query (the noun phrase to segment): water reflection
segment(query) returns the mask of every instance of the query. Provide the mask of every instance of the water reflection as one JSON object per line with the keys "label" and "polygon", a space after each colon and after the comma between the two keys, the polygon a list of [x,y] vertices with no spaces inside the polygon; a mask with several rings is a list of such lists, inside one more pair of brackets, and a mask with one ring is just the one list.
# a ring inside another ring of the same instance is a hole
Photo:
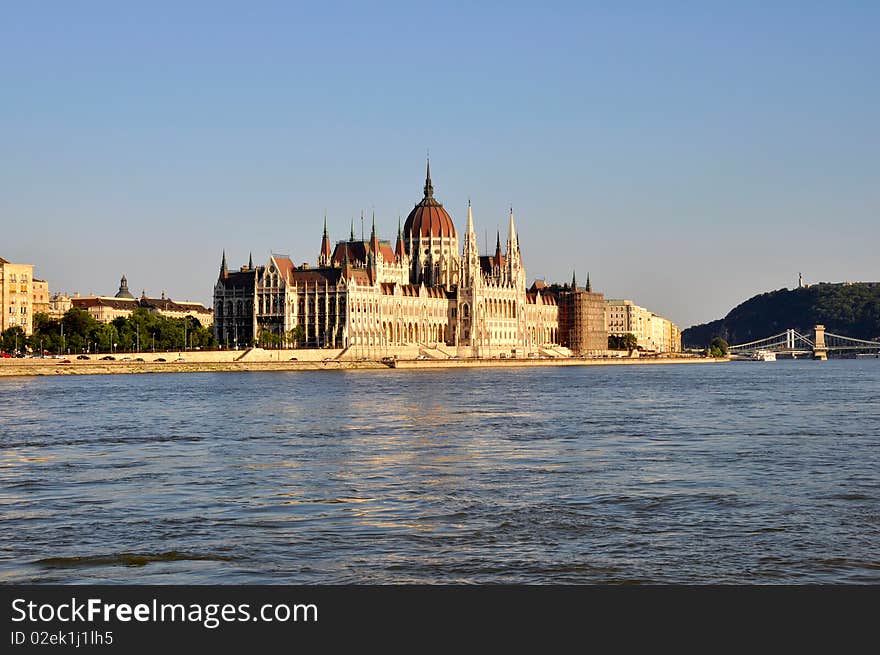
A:
{"label": "water reflection", "polygon": [[[761,365],[577,368],[419,372],[403,371],[108,376],[0,380],[0,581],[205,583],[218,582],[879,582],[880,547],[880,415],[875,411],[880,368],[874,360],[825,363],[797,362]],[[77,566],[46,566],[45,561],[76,562]]]}

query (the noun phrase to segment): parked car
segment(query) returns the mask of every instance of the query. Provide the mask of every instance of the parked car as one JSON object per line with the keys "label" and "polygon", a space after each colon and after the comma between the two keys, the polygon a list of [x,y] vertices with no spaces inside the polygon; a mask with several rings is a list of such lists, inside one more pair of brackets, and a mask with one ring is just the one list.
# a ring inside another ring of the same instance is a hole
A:
{"label": "parked car", "polygon": [[178,358],[173,361],[176,363],[186,362],[185,361],[185,359],[181,357]]}
{"label": "parked car", "polygon": [[0,358],[12,358],[13,356],[12,354],[6,353],[0,353]]}
{"label": "parked car", "polygon": [[132,358],[127,356],[122,358],[121,357],[121,361],[131,361]]}
{"label": "parked car", "polygon": [[67,359],[63,359],[59,361],[59,364],[70,364],[72,363],[71,360]]}
{"label": "parked car", "polygon": [[90,358],[89,356],[82,354],[76,357],[77,360],[89,360]]}
{"label": "parked car", "polygon": [[164,358],[161,358],[161,357],[153,361],[158,362],[165,362],[168,361]]}
{"label": "parked car", "polygon": [[296,357],[291,357],[289,361],[298,361],[298,358]]}
{"label": "parked car", "polygon": [[116,358],[111,355],[107,355],[103,357],[100,359],[103,361],[115,361]]}
{"label": "parked car", "polygon": [[139,357],[137,359],[136,357],[134,361],[139,362],[144,362],[145,360],[143,358]]}

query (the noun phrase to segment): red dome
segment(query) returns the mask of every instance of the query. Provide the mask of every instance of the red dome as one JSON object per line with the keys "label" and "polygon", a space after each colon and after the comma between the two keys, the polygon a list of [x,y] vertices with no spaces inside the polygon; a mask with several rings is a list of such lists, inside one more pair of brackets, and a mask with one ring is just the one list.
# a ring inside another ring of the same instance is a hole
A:
{"label": "red dome", "polygon": [[456,237],[456,233],[452,219],[439,202],[427,206],[424,201],[416,206],[407,217],[404,227],[404,234],[413,239],[433,237]]}
{"label": "red dome", "polygon": [[452,219],[443,207],[433,196],[433,189],[430,176],[430,168],[428,164],[426,182],[424,190],[425,195],[421,202],[417,204],[408,216],[404,225],[404,236],[413,239],[433,237],[445,237],[456,238],[456,232]]}

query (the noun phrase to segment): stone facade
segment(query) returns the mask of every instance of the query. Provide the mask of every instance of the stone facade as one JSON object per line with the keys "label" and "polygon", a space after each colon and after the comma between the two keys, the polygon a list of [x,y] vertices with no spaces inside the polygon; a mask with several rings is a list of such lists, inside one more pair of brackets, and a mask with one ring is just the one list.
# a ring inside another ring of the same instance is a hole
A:
{"label": "stone facade", "polygon": [[[370,240],[356,239],[353,228],[349,238],[331,246],[325,222],[316,269],[306,265],[296,267],[288,255],[273,255],[259,267],[250,262],[236,271],[229,270],[224,253],[214,291],[214,337],[225,347],[240,347],[270,340],[276,346],[351,349],[366,356],[389,355],[416,346],[439,356],[526,356],[560,344],[559,301],[561,287],[534,286],[526,290],[526,275],[512,210],[509,215],[506,248],[502,251],[499,233],[494,255],[479,255],[472,209],[469,202],[466,228],[461,246],[451,217],[434,197],[429,166],[422,200],[417,203],[398,232],[395,247],[377,237],[374,216]],[[586,294],[572,306],[584,331],[578,346],[590,351],[608,348],[601,294]]]}
{"label": "stone facade", "polygon": [[65,294],[57,292],[50,297],[47,313],[51,319],[60,319],[73,305],[71,297]]}
{"label": "stone facade", "polygon": [[0,331],[15,327],[21,327],[27,336],[33,332],[34,296],[33,264],[15,264],[0,257]]}
{"label": "stone facade", "polygon": [[160,298],[150,298],[143,294],[140,298],[136,298],[129,292],[127,281],[123,274],[119,289],[114,296],[90,296],[80,297],[77,293],[71,298],[59,295],[53,296],[50,302],[54,314],[62,315],[72,306],[86,311],[99,322],[108,323],[119,317],[128,317],[135,309],[144,308],[154,313],[170,318],[180,318],[191,317],[197,319],[202,326],[208,327],[212,326],[214,314],[212,309],[205,307],[199,303],[186,301],[182,302],[173,301],[162,293]]}
{"label": "stone facade", "polygon": [[681,352],[681,331],[679,327],[668,319],[658,315],[643,307],[636,305],[632,300],[618,299],[610,299],[605,302],[605,319],[609,335],[622,336],[630,332],[636,337],[638,346],[644,350],[660,352]]}

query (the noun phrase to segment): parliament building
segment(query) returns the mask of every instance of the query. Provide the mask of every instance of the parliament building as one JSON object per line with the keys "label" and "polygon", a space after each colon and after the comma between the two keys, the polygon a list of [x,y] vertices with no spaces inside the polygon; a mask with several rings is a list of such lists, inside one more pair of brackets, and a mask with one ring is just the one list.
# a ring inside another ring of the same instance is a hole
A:
{"label": "parliament building", "polygon": [[214,329],[216,340],[226,347],[240,347],[263,342],[269,334],[274,344],[292,347],[352,349],[366,356],[388,356],[415,346],[450,357],[521,357],[563,353],[586,354],[607,350],[604,295],[577,286],[574,277],[571,285],[547,285],[540,281],[527,288],[526,275],[512,209],[510,214],[506,247],[503,251],[499,234],[493,255],[480,255],[470,203],[462,244],[450,215],[435,197],[428,163],[423,197],[408,215],[393,244],[377,237],[374,217],[370,240],[356,239],[353,227],[349,238],[331,246],[326,220],[316,264],[296,266],[288,256],[272,255],[265,264],[255,266],[252,261],[237,270],[229,270],[224,252],[214,292]]}

